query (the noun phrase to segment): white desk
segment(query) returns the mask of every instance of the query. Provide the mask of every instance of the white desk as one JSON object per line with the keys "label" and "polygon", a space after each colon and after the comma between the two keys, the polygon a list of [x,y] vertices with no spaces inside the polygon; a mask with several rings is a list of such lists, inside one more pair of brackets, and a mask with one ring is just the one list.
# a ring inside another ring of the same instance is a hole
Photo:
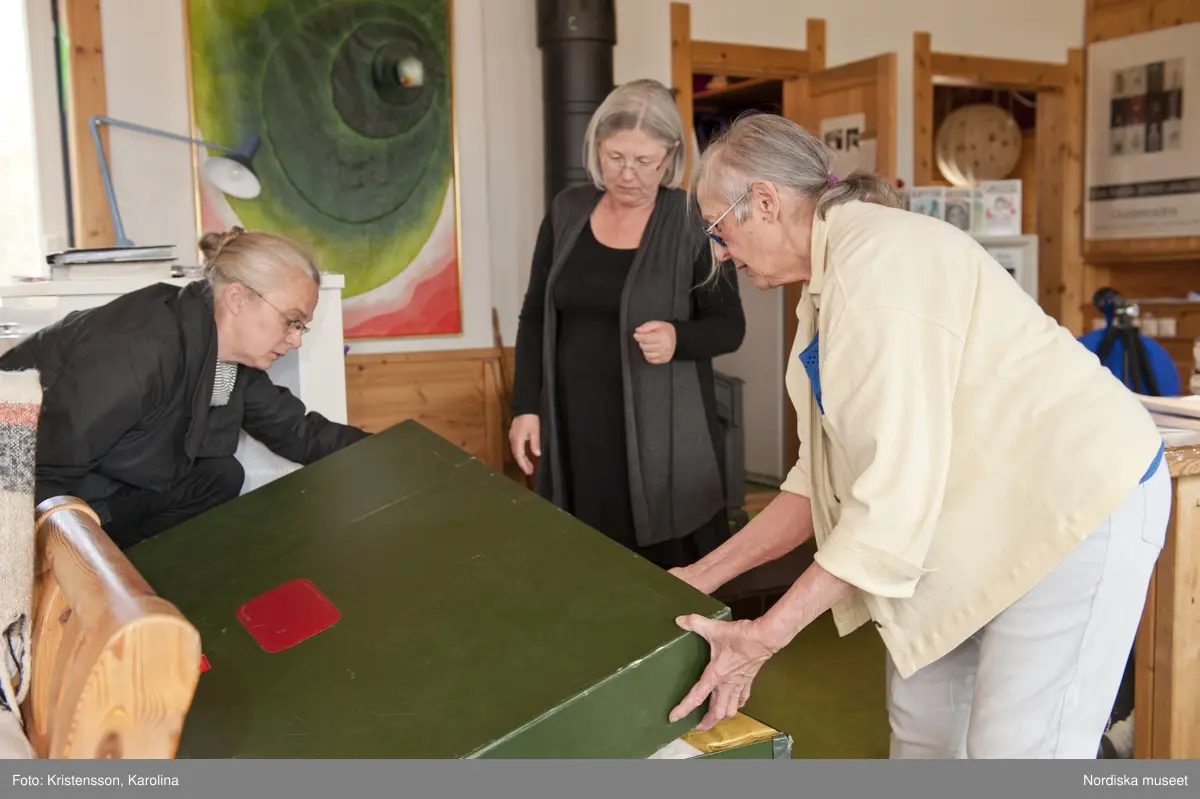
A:
{"label": "white desk", "polygon": [[[322,277],[322,284],[313,321],[300,349],[291,351],[272,366],[267,373],[276,384],[285,386],[303,402],[310,411],[316,411],[332,421],[347,422],[343,328],[341,297],[345,282],[342,275],[325,273]],[[102,305],[124,294],[157,281],[183,287],[194,278],[183,278],[158,281],[135,279],[112,279],[0,283],[0,352],[5,351],[22,339],[73,311]],[[243,433],[237,454],[246,471],[245,493],[299,467],[271,453],[256,440]]]}

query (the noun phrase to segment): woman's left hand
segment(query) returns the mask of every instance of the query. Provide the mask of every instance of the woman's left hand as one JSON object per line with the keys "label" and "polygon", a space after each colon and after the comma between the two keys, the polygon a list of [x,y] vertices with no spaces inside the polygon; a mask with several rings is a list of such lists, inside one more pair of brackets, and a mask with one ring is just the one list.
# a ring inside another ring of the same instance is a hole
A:
{"label": "woman's left hand", "polygon": [[667,363],[672,359],[676,346],[676,332],[674,327],[671,323],[659,321],[651,321],[642,325],[635,330],[634,337],[640,347],[647,362],[658,365]]}
{"label": "woman's left hand", "polygon": [[765,639],[760,626],[749,620],[719,621],[696,615],[677,618],[677,623],[682,629],[694,632],[706,639],[710,645],[710,663],[693,689],[670,713],[669,720],[673,723],[688,715],[710,697],[709,709],[699,725],[699,729],[708,730],[720,721],[734,716],[746,703],[750,697],[752,683],[761,667],[779,648]]}

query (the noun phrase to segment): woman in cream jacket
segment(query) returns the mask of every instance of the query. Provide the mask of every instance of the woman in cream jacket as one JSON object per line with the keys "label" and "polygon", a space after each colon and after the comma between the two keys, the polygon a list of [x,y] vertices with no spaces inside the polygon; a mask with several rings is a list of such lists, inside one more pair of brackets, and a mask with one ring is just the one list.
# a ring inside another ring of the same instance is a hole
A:
{"label": "woman in cream jacket", "polygon": [[678,623],[709,641],[712,661],[699,682],[671,714],[677,719],[710,698],[706,728],[743,706],[760,665],[819,615],[830,608],[842,635],[870,621],[889,651],[887,686],[893,758],[1094,758],[1134,640],[1153,566],[1164,542],[1171,488],[1160,435],[1135,396],[1036,304],[970,236],[939,220],[901,210],[894,191],[875,177],[855,174],[839,182],[819,140],[780,116],[757,115],[741,119],[705,153],[696,174],[696,198],[719,260],[731,259],[763,290],[798,281],[804,285],[785,385],[797,412],[801,451],[777,498],[740,533],[705,559],[673,573],[706,593],[816,536],[816,561],[766,614],[753,621],[722,622],[683,616]]}

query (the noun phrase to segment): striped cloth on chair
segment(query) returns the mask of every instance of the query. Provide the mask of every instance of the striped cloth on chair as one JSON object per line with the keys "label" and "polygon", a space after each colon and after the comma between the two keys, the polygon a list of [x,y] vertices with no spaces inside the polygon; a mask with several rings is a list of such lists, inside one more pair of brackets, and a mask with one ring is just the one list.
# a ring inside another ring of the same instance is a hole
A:
{"label": "striped cloth on chair", "polygon": [[38,421],[41,409],[42,393],[38,371],[0,372],[0,711],[10,710],[20,719],[20,706],[28,692],[31,654],[33,573],[34,569],[34,485]]}

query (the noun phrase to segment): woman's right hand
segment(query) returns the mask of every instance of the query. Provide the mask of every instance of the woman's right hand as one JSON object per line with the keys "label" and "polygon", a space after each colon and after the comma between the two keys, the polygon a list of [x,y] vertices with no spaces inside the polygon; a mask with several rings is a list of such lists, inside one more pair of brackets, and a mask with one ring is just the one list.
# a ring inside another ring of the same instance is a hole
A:
{"label": "woman's right hand", "polygon": [[540,440],[540,420],[538,414],[524,414],[514,417],[510,428],[509,437],[512,454],[519,468],[527,475],[532,475],[534,466],[526,451],[527,444],[534,457],[541,457]]}

